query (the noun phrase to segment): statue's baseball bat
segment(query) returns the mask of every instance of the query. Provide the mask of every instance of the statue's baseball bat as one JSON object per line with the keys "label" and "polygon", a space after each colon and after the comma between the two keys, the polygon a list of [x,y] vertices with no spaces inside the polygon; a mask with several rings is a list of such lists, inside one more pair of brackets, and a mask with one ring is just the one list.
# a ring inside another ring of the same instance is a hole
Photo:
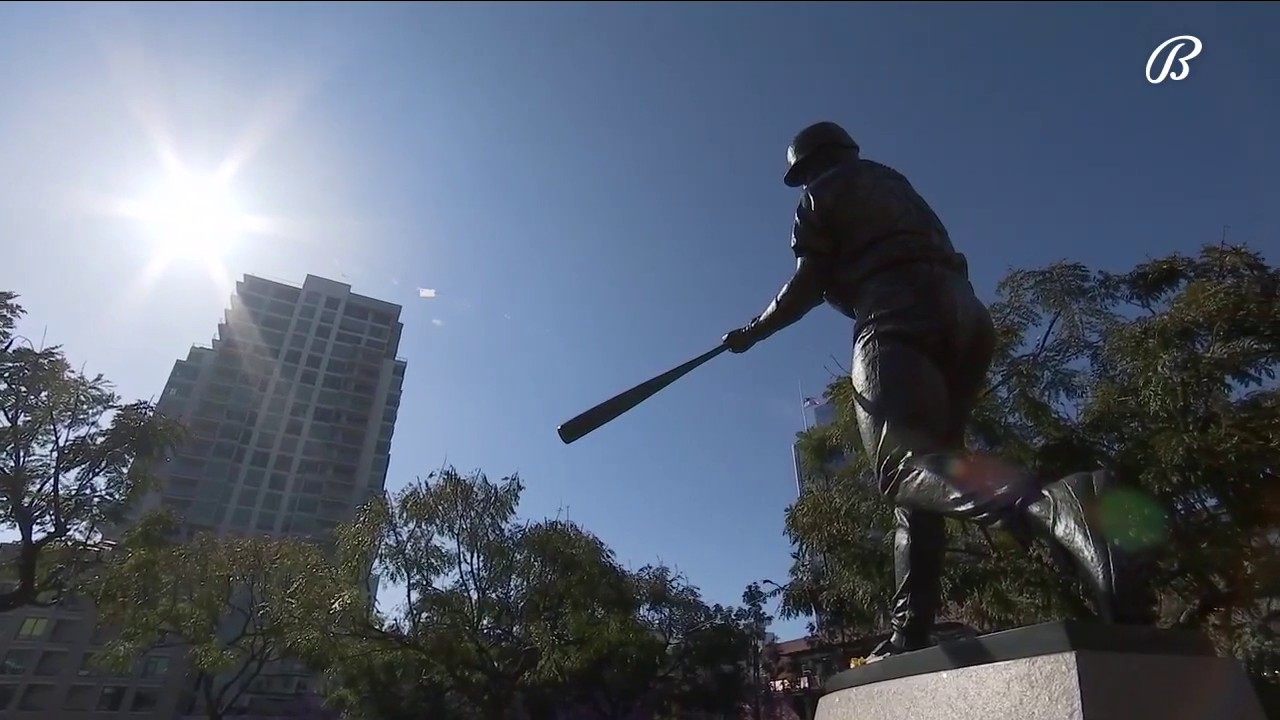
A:
{"label": "statue's baseball bat", "polygon": [[683,364],[635,386],[593,407],[564,423],[557,428],[558,435],[565,444],[570,444],[610,422],[630,410],[698,367],[727,350],[726,345],[721,345]]}

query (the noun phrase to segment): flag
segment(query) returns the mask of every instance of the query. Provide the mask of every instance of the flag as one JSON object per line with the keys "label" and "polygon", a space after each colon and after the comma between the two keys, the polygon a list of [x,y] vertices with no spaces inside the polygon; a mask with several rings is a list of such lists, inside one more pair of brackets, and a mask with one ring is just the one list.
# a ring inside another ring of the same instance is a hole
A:
{"label": "flag", "polygon": [[825,398],[819,397],[815,398],[811,397],[812,398],[805,398],[803,402],[803,408],[808,409],[824,405],[829,401]]}

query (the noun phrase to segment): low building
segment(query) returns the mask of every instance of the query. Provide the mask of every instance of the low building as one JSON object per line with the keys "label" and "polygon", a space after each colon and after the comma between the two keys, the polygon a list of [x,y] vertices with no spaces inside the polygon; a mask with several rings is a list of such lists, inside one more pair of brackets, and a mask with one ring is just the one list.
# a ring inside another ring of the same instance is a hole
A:
{"label": "low building", "polygon": [[96,627],[93,608],[88,602],[72,597],[47,607],[25,607],[0,615],[0,710],[4,720],[104,720],[121,717],[122,712],[137,720],[169,720],[191,704],[190,683],[182,681],[186,665],[180,649],[157,649],[139,658],[132,668],[121,672],[98,671],[91,663],[94,652],[110,639],[109,633]]}
{"label": "low building", "polygon": [[[798,720],[812,720],[825,682],[834,675],[848,669],[854,659],[866,657],[889,636],[885,633],[840,643],[828,642],[816,637],[808,637],[775,643],[771,648],[777,669],[768,685],[777,704],[785,705]],[[976,634],[971,627],[958,623],[938,623],[934,633],[941,638],[969,637]]]}

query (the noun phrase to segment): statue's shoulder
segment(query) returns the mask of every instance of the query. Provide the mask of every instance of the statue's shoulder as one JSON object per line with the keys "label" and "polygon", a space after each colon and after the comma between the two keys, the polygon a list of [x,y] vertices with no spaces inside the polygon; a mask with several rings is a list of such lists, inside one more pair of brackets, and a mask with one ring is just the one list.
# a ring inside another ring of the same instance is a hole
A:
{"label": "statue's shoulder", "polygon": [[876,161],[860,158],[856,163],[859,174],[866,182],[882,182],[903,183],[907,182],[905,175],[893,167]]}
{"label": "statue's shoulder", "polygon": [[807,186],[807,192],[813,199],[814,204],[819,206],[831,203],[839,204],[850,199],[857,194],[858,186],[867,180],[867,169],[863,165],[864,161],[857,159],[840,163],[815,179]]}

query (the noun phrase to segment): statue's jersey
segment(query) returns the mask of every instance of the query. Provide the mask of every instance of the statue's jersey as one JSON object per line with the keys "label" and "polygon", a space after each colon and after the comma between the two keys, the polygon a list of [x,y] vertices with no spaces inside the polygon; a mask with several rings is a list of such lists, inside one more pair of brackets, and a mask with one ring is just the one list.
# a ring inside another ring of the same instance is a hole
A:
{"label": "statue's jersey", "polygon": [[860,296],[869,279],[890,269],[903,270],[912,264],[953,269],[967,279],[967,266],[964,256],[956,252],[941,221],[903,175],[890,167],[866,159],[857,159],[840,165],[809,184],[796,211],[791,244],[795,255],[812,257],[831,266],[831,275],[826,294],[826,301],[852,319],[863,300]]}

